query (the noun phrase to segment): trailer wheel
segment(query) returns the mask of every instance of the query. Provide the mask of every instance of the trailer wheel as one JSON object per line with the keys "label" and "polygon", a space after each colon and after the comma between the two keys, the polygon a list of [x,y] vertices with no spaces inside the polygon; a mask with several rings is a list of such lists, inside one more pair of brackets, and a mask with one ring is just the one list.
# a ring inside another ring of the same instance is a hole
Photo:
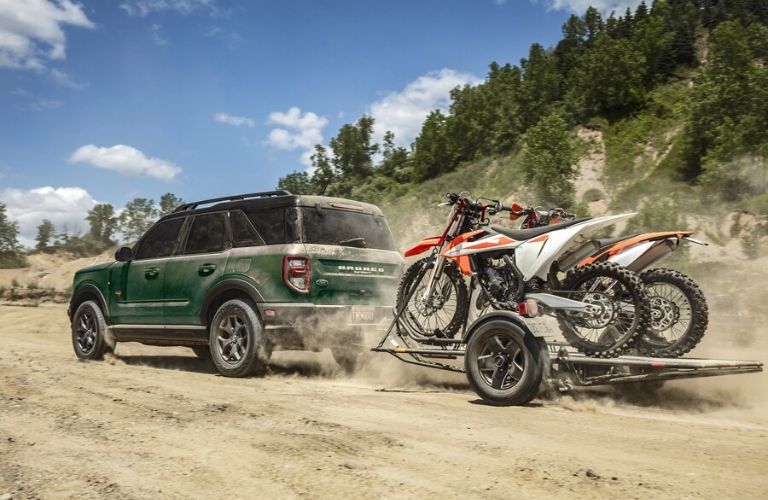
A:
{"label": "trailer wheel", "polygon": [[481,323],[474,332],[470,332],[465,354],[465,368],[469,382],[477,394],[487,403],[498,406],[522,405],[531,401],[537,394],[543,375],[543,365],[540,346],[532,335],[509,320],[495,319]]}

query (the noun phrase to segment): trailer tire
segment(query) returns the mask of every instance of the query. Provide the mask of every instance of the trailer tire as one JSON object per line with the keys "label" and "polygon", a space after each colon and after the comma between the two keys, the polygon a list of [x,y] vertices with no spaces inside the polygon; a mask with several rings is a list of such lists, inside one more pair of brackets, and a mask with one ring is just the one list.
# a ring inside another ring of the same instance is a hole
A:
{"label": "trailer tire", "polygon": [[536,397],[544,374],[544,365],[541,346],[534,336],[511,321],[502,319],[494,319],[480,323],[475,332],[470,332],[465,354],[465,368],[469,383],[477,394],[487,403],[496,406],[524,405]]}

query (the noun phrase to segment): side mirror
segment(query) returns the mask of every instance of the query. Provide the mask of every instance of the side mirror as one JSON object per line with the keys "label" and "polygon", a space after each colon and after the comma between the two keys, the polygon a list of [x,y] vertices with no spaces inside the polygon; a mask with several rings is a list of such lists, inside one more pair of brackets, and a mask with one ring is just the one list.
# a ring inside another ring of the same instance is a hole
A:
{"label": "side mirror", "polygon": [[133,253],[131,247],[122,247],[115,252],[115,260],[119,262],[125,262],[129,261],[133,259]]}

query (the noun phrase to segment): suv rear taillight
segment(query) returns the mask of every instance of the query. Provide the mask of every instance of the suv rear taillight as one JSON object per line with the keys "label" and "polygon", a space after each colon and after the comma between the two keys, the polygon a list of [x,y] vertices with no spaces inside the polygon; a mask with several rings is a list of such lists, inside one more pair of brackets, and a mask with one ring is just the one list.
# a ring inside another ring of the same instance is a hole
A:
{"label": "suv rear taillight", "polygon": [[310,263],[308,257],[294,256],[283,256],[283,279],[286,285],[293,290],[302,293],[309,293],[310,289]]}

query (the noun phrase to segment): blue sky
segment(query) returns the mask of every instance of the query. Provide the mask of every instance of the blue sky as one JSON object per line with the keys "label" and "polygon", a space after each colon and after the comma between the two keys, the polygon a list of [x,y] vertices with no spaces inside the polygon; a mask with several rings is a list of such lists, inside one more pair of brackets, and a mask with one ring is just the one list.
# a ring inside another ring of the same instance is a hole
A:
{"label": "blue sky", "polygon": [[402,144],[409,145],[428,109],[445,106],[449,89],[458,84],[479,82],[491,61],[517,63],[534,41],[549,46],[559,39],[561,25],[571,10],[581,11],[588,2],[606,9],[624,2],[571,0],[434,0],[386,1],[84,0],[0,0],[0,201],[7,203],[10,216],[19,222],[26,243],[43,216],[72,229],[86,230],[82,216],[97,200],[120,207],[135,196],[154,198],[169,190],[188,200],[273,188],[281,175],[306,168],[307,152],[316,142],[327,142],[342,125],[370,112],[377,120],[379,133],[393,128]]}

